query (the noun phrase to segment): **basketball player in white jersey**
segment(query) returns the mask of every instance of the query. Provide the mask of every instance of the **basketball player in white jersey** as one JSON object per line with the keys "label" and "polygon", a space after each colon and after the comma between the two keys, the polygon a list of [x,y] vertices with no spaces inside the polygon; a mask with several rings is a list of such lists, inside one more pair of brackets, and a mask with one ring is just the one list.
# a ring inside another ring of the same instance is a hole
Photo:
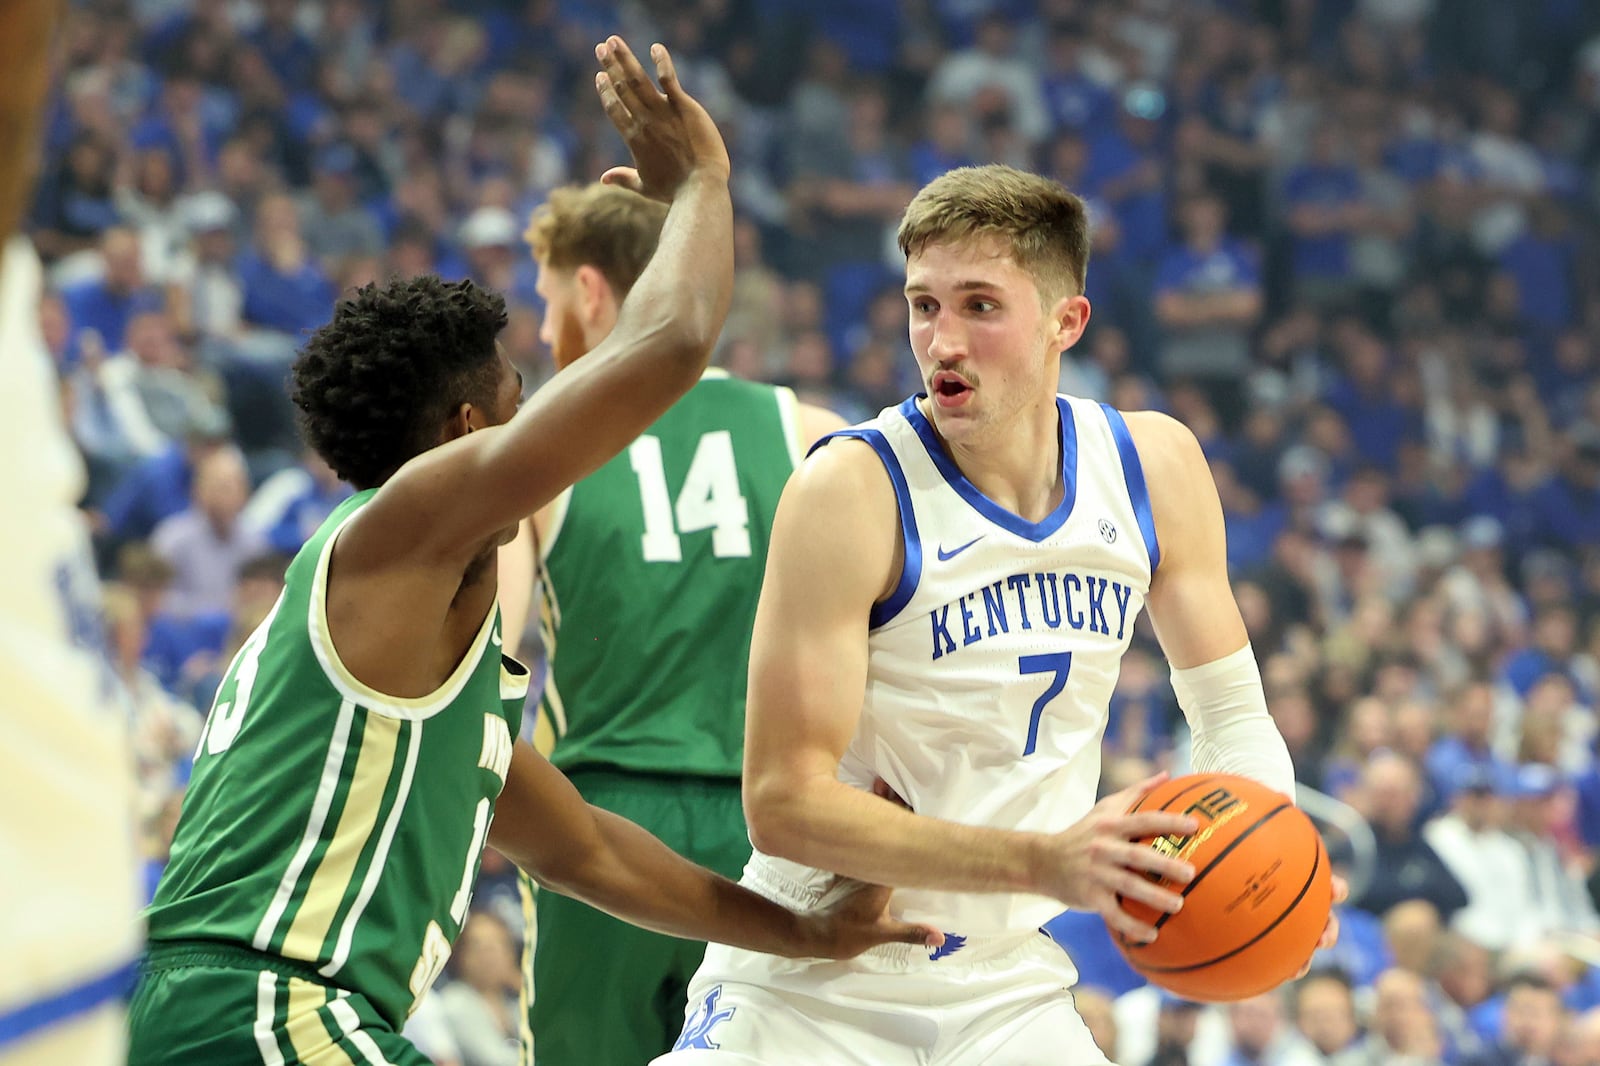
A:
{"label": "basketball player in white jersey", "polygon": [[33,181],[38,123],[49,81],[49,47],[61,6],[54,0],[0,0],[0,70],[7,71],[7,91],[0,95],[0,392],[9,407],[0,424],[0,812],[0,1055],[3,1066],[108,1066],[122,1061],[122,996],[131,985],[139,937],[133,832],[128,816],[133,795],[123,707],[101,656],[98,590],[84,522],[75,506],[85,481],[79,457],[62,428],[60,396],[38,328],[41,268],[32,248],[17,232]]}
{"label": "basketball player in white jersey", "polygon": [[[1073,963],[1038,930],[1065,905],[1100,912],[1116,934],[1147,941],[1156,931],[1121,911],[1118,894],[1172,913],[1182,900],[1146,875],[1189,880],[1193,868],[1132,841],[1145,834],[1194,833],[1192,820],[1172,813],[1125,813],[1154,780],[1095,804],[1108,702],[1139,611],[1148,607],[1192,731],[1195,769],[1246,774],[1293,796],[1292,761],[1271,719],[1226,571],[1222,512],[1204,455],[1189,430],[1159,413],[1130,414],[1055,393],[1060,353],[1080,339],[1091,309],[1082,295],[1089,240],[1083,202],[1054,182],[996,165],[948,172],[918,193],[901,223],[911,340],[926,392],[821,445],[790,480],[776,518],[751,653],[744,802],[756,851],[743,882],[774,899],[801,906],[816,902],[829,870],[898,887],[896,912],[945,931],[942,948],[888,947],[843,964],[772,960],[714,945],[690,988],[687,1023],[666,1066],[829,1063],[868,1066],[1087,1066],[1107,1062],[1073,1008]],[[873,794],[880,779],[905,806]]]}

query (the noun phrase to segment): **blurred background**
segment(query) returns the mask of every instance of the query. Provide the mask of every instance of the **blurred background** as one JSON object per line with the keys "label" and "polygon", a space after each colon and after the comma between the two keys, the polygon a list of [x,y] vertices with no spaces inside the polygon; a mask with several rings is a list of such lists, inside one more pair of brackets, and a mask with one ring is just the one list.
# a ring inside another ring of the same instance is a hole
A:
{"label": "blurred background", "polygon": [[[277,597],[286,561],[348,491],[297,444],[283,382],[297,345],[349,287],[394,274],[470,277],[505,294],[512,308],[504,343],[535,385],[549,372],[524,225],[549,190],[623,160],[592,92],[593,43],[611,32],[672,47],[684,82],[718,118],[733,155],[739,280],[717,361],[740,375],[784,383],[856,420],[916,389],[892,228],[917,187],[953,166],[997,160],[1057,177],[1091,203],[1090,331],[1060,366],[1063,391],[1180,417],[1205,445],[1226,512],[1235,588],[1305,795],[1356,888],[1339,948],[1293,989],[1228,1009],[1194,1007],[1140,988],[1094,922],[1068,918],[1051,927],[1085,972],[1078,1003],[1123,1065],[1280,1066],[1313,1063],[1600,1064],[1600,772],[1595,763],[1600,644],[1600,3],[1575,0],[75,0],[30,227],[51,279],[41,314],[71,427],[92,471],[89,493],[118,671],[136,698],[144,846],[154,888],[204,713],[226,662]],[[1106,742],[1107,788],[1184,760],[1184,725],[1147,628],[1125,661]],[[521,914],[509,869],[493,855],[447,981],[513,1024]],[[448,1018],[425,1009],[413,1033],[440,1063],[458,1062]]]}

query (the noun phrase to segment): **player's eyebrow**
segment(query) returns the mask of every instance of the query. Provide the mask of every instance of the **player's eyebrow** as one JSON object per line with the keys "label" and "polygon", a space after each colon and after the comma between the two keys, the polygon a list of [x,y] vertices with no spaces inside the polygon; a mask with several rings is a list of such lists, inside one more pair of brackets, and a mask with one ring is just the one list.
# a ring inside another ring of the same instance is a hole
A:
{"label": "player's eyebrow", "polygon": [[[976,279],[967,279],[955,283],[951,288],[957,291],[991,290],[996,287],[992,282]],[[904,289],[905,293],[912,294],[931,292],[931,288],[925,284],[908,282]]]}

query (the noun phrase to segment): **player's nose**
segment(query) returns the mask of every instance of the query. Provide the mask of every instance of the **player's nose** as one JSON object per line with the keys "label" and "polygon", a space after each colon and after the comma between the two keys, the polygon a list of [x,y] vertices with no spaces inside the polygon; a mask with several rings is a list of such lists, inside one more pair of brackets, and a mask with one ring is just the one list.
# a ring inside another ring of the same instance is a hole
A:
{"label": "player's nose", "polygon": [[966,355],[967,347],[966,335],[957,316],[942,314],[935,321],[928,350],[930,357],[943,364],[948,364],[958,361]]}

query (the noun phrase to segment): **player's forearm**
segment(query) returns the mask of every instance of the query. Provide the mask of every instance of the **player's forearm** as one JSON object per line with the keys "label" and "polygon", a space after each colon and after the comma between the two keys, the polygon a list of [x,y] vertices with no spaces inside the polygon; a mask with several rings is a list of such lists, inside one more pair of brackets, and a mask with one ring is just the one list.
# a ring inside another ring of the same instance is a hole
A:
{"label": "player's forearm", "polygon": [[965,825],[924,816],[829,777],[761,781],[747,769],[745,807],[753,842],[762,852],[867,882],[895,887],[962,892],[1038,891],[1046,837],[1036,834]]}
{"label": "player's forearm", "polygon": [[[731,201],[726,178],[697,171],[686,180],[675,195],[660,236],[656,252],[624,302],[615,331],[621,337],[648,345],[664,337],[668,342],[664,347],[697,363],[692,369],[696,378],[706,365],[731,303],[733,279]],[[622,350],[635,350],[636,344],[624,344]]]}
{"label": "player's forearm", "polygon": [[601,842],[583,861],[556,877],[542,878],[545,885],[616,917],[655,932],[699,941],[713,941],[771,954],[797,956],[808,954],[805,927],[794,913],[674,853],[646,830],[627,820],[596,808],[593,813]]}

